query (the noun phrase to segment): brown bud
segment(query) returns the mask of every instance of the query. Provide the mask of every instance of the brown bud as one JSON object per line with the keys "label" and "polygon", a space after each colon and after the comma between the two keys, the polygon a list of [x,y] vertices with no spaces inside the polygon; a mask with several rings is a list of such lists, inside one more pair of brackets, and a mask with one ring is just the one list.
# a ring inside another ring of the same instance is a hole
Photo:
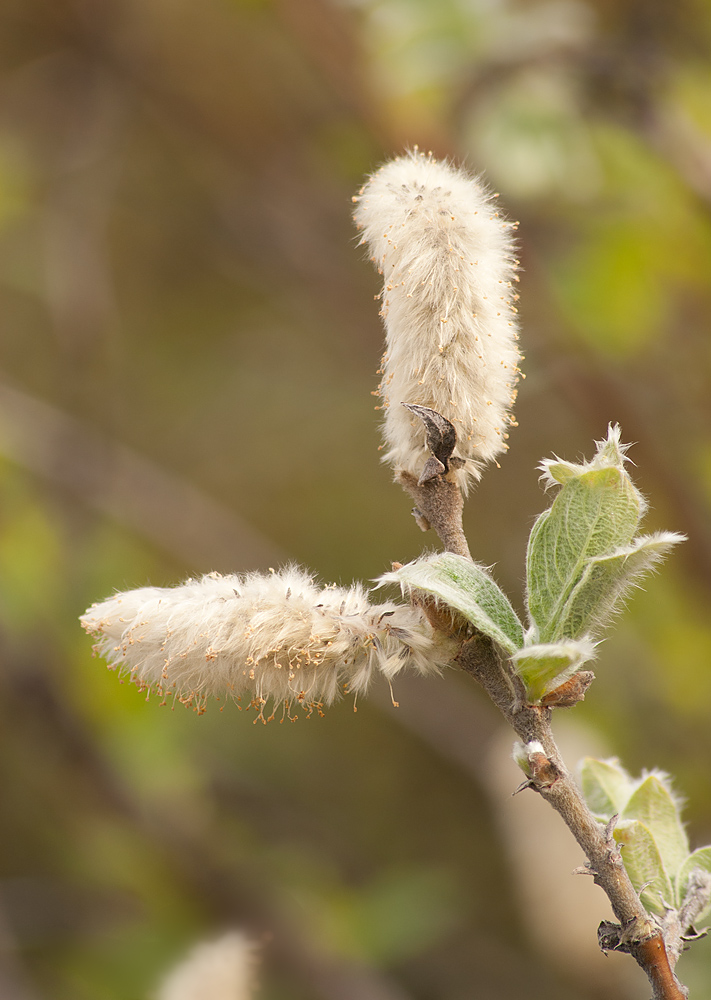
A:
{"label": "brown bud", "polygon": [[556,707],[560,708],[571,707],[584,699],[587,689],[595,678],[593,671],[580,671],[553,690],[547,693],[541,700],[542,706],[550,708]]}
{"label": "brown bud", "polygon": [[538,752],[529,752],[528,757],[528,761],[531,773],[531,781],[534,787],[540,790],[542,788],[548,788],[554,784],[560,776],[560,772],[558,768],[544,753]]}

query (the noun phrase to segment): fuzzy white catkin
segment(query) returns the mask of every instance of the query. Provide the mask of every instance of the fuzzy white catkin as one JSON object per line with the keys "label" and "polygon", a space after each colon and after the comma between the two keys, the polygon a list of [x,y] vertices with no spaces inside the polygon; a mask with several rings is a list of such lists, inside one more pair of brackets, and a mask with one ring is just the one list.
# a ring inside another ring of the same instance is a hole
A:
{"label": "fuzzy white catkin", "polygon": [[169,972],[158,989],[156,1000],[250,1000],[254,993],[255,946],[241,932],[230,932],[215,940],[196,945],[181,963]]}
{"label": "fuzzy white catkin", "polygon": [[453,656],[452,643],[434,631],[418,607],[388,603],[372,606],[360,584],[345,588],[318,585],[307,573],[295,566],[281,571],[243,576],[211,574],[173,588],[143,588],[120,593],[91,607],[80,620],[87,631],[98,639],[95,651],[142,688],[154,689],[162,696],[171,694],[202,711],[208,697],[241,699],[246,694],[263,719],[262,707],[271,699],[275,707],[301,705],[308,710],[330,703],[342,692],[363,693],[376,671],[390,679],[407,665],[422,673],[435,672]]}
{"label": "fuzzy white catkin", "polygon": [[354,219],[379,271],[383,274],[382,311],[386,334],[386,348],[381,367],[383,377],[379,388],[384,414],[385,461],[418,477],[428,456],[423,424],[400,403],[416,403],[435,409],[454,424],[457,434],[457,454],[467,461],[459,481],[464,490],[471,479],[479,479],[481,466],[507,449],[507,429],[514,422],[510,414],[519,373],[518,328],[515,304],[516,258],[512,224],[503,218],[495,199],[479,179],[415,149],[381,166],[355,197]]}

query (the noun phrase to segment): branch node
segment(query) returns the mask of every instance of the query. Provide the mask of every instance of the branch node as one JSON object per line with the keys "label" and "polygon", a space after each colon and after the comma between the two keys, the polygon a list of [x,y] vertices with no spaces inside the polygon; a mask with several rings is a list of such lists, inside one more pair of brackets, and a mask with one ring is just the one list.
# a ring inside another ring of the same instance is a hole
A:
{"label": "branch node", "polygon": [[413,514],[419,527],[424,531],[434,528],[446,550],[472,560],[462,526],[463,499],[458,483],[451,473],[465,464],[462,459],[452,459],[452,453],[456,443],[456,432],[453,424],[435,410],[418,404],[402,403],[406,408],[421,419],[425,427],[430,454],[418,479],[407,470],[401,469],[396,473],[396,479],[417,504]]}
{"label": "branch node", "polygon": [[531,770],[531,782],[537,791],[551,788],[559,779],[562,773],[560,769],[545,753],[539,752],[530,752],[528,755],[528,763]]}
{"label": "branch node", "polygon": [[576,867],[571,874],[578,875],[585,875],[594,877],[597,873],[595,869],[588,864]]}
{"label": "branch node", "polygon": [[610,847],[614,847],[614,853],[618,856],[620,852],[618,846],[614,839],[613,833],[619,819],[619,814],[614,814],[609,820],[605,827],[604,833],[606,844]]}
{"label": "branch node", "polygon": [[429,521],[416,506],[414,507],[411,512],[417,524],[421,531],[426,532],[430,530],[431,526]]}

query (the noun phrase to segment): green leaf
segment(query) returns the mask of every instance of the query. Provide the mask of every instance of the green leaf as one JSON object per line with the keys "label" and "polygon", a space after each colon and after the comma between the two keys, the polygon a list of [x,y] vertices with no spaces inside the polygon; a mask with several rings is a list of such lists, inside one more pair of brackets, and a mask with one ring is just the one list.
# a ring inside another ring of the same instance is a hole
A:
{"label": "green leaf", "polygon": [[581,576],[564,605],[552,631],[551,639],[574,638],[596,634],[607,622],[624,596],[641,576],[654,569],[655,565],[662,560],[674,545],[685,540],[685,536],[670,532],[660,532],[654,535],[638,537],[631,545],[616,550],[610,554],[596,557],[587,561]]}
{"label": "green leaf", "polygon": [[549,642],[560,635],[558,625],[572,591],[583,575],[589,560],[609,554],[631,543],[644,508],[644,501],[624,469],[623,447],[619,444],[620,428],[610,428],[607,441],[598,443],[598,451],[592,461],[581,466],[555,460],[543,464],[548,481],[563,484],[551,507],[540,516],[531,532],[527,555],[528,609],[537,630],[537,640],[543,643]]}
{"label": "green leaf", "polygon": [[598,817],[606,821],[616,814],[620,814],[626,805],[634,789],[636,784],[616,759],[603,761],[587,756],[581,766],[581,780],[583,795],[592,812]]}
{"label": "green leaf", "polygon": [[673,905],[674,897],[671,881],[664,867],[660,853],[652,833],[646,825],[637,820],[627,820],[619,823],[614,832],[614,837],[621,848],[623,862],[633,885],[646,908],[660,915],[665,914],[666,904]]}
{"label": "green leaf", "polygon": [[688,839],[680,818],[678,805],[664,782],[658,774],[652,773],[645,778],[632,795],[621,813],[621,819],[640,820],[651,833],[659,852],[665,870],[674,876],[689,854]]}
{"label": "green leaf", "polygon": [[528,646],[514,654],[512,658],[516,670],[524,682],[529,701],[534,704],[540,701],[543,696],[563,683],[579,670],[585,662],[593,658],[595,650],[591,642],[570,642]]}
{"label": "green leaf", "polygon": [[511,654],[524,644],[523,627],[509,601],[485,568],[462,557],[449,553],[441,553],[408,564],[379,578],[379,583],[396,582],[407,589],[423,591],[457,611],[480,631],[491,638]]}
{"label": "green leaf", "polygon": [[[700,870],[711,875],[711,846],[706,846],[696,850],[686,858],[678,872],[676,877],[677,903],[680,908],[684,902],[692,873],[696,870]],[[701,919],[711,911],[711,903],[698,915],[696,919]]]}
{"label": "green leaf", "polygon": [[596,442],[596,452],[591,462],[575,463],[558,458],[543,460],[540,467],[544,474],[543,478],[548,485],[556,484],[564,484],[571,479],[576,478],[589,471],[610,468],[623,469],[625,460],[625,454],[629,446],[621,444],[621,431],[619,425],[609,425],[607,439]]}

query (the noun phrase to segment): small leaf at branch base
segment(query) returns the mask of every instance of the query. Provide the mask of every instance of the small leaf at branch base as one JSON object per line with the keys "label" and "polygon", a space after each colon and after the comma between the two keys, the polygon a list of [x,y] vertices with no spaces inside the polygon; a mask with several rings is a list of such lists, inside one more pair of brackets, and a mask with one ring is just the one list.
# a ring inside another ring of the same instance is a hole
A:
{"label": "small leaf at branch base", "polygon": [[511,657],[516,670],[524,682],[528,698],[531,703],[537,703],[547,694],[564,683],[578,671],[583,664],[594,657],[594,647],[592,643],[581,641],[572,641],[552,644],[542,644],[525,647]]}
{"label": "small leaf at branch base", "polygon": [[458,612],[481,632],[491,638],[510,654],[523,646],[524,638],[522,625],[507,598],[485,568],[462,557],[451,553],[441,553],[408,564],[380,578],[379,583],[398,583],[404,589],[422,591]]}
{"label": "small leaf at branch base", "polygon": [[613,834],[620,846],[623,862],[632,882],[647,907],[662,916],[670,915],[666,907],[674,908],[683,933],[711,911],[711,846],[702,847],[690,855],[687,835],[681,821],[681,807],[670,788],[668,777],[660,771],[646,774],[639,780],[634,780],[615,759],[604,761],[587,758],[581,763],[581,781],[583,794],[589,807],[598,819],[604,821],[611,817],[620,816]]}

